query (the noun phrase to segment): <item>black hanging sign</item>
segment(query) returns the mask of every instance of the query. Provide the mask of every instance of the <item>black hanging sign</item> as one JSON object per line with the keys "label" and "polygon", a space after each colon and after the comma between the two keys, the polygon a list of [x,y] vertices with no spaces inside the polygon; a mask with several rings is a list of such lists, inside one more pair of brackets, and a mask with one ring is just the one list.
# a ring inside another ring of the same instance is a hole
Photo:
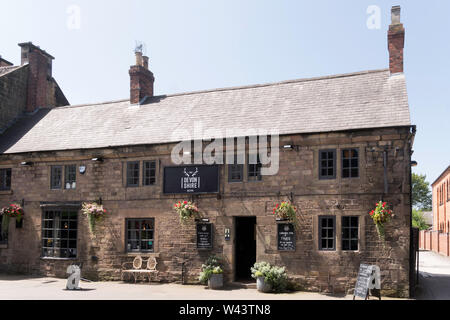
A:
{"label": "black hanging sign", "polygon": [[296,246],[295,229],[293,224],[287,223],[279,223],[277,227],[278,227],[277,236],[278,234],[278,250],[281,251],[294,251],[296,250]]}
{"label": "black hanging sign", "polygon": [[197,248],[200,249],[212,249],[213,247],[213,224],[209,223],[198,223],[197,226]]}
{"label": "black hanging sign", "polygon": [[219,165],[188,165],[190,166],[166,167],[164,169],[164,186],[163,190],[164,194],[191,194],[214,193],[219,193]]}

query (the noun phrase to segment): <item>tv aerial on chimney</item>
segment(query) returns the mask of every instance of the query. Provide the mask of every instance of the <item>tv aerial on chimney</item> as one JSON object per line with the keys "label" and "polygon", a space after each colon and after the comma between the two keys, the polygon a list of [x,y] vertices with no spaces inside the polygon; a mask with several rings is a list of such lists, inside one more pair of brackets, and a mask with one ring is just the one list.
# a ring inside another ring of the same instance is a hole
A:
{"label": "tv aerial on chimney", "polygon": [[134,52],[137,53],[139,52],[143,54],[144,56],[146,53],[146,47],[144,43],[140,41],[135,41],[135,47]]}

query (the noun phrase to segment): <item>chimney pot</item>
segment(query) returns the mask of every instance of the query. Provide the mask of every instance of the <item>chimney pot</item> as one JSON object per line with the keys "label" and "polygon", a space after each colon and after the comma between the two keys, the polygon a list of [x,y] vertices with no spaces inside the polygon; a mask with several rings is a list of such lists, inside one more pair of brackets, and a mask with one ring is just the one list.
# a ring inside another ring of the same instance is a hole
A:
{"label": "chimney pot", "polygon": [[143,67],[148,70],[149,66],[148,64],[149,62],[149,57],[145,56],[143,56]]}
{"label": "chimney pot", "polygon": [[401,7],[399,6],[393,6],[391,10],[391,24],[393,25],[400,24],[400,19]]}
{"label": "chimney pot", "polygon": [[143,59],[142,52],[138,51],[135,52],[136,58],[136,65],[139,66],[143,66]]}

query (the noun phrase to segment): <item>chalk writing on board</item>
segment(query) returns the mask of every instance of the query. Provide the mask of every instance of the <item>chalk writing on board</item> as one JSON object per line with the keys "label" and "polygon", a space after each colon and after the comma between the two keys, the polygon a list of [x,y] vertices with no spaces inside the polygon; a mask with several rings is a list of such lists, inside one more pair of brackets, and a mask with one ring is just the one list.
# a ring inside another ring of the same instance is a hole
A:
{"label": "chalk writing on board", "polygon": [[278,238],[278,250],[281,251],[294,251],[296,250],[295,229],[293,224],[285,223],[279,223],[278,226],[277,234]]}

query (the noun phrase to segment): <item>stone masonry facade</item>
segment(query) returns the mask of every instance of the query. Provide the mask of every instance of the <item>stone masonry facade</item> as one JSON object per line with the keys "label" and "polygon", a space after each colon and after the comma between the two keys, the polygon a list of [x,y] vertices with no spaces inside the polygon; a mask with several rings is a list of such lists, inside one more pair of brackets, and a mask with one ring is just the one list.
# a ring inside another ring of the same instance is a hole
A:
{"label": "stone masonry facade", "polygon": [[[181,196],[163,195],[163,167],[172,165],[170,155],[174,144],[147,145],[86,150],[39,152],[20,154],[3,154],[0,158],[0,168],[12,168],[11,191],[0,191],[0,206],[23,201],[25,216],[22,228],[17,229],[12,221],[9,227],[8,244],[0,246],[0,270],[5,271],[64,277],[68,265],[83,262],[82,276],[90,279],[119,280],[122,263],[131,261],[136,254],[126,252],[125,239],[125,218],[155,218],[155,236],[154,253],[142,254],[143,257],[156,256],[158,263],[159,281],[180,281],[183,262],[188,283],[196,283],[202,265],[211,253],[221,256],[225,263],[225,281],[234,281],[234,216],[257,216],[257,261],[264,261],[285,267],[290,278],[299,288],[310,291],[345,292],[354,287],[360,263],[377,264],[381,270],[383,295],[409,297],[410,195],[411,127],[398,127],[323,133],[288,135],[280,137],[280,145],[291,144],[299,147],[292,150],[280,149],[280,167],[277,176],[263,176],[261,181],[247,181],[244,165],[244,182],[228,183],[227,165],[220,165],[220,194]],[[94,201],[101,198],[109,216],[99,224],[94,234],[90,233],[86,216],[78,212],[77,259],[57,259],[41,258],[42,210],[40,206],[43,202],[73,202]],[[341,178],[341,162],[338,156],[336,180],[319,180],[319,149],[336,149],[337,156],[342,148],[359,148],[359,178]],[[296,232],[296,252],[277,251],[276,221],[271,211],[276,203],[291,199],[299,209],[300,228]],[[196,247],[195,222],[182,226],[172,206],[179,200],[193,200],[205,217],[209,218],[214,227],[214,245],[211,251],[199,251]],[[125,162],[156,160],[156,185],[127,188],[125,181]],[[57,164],[77,164],[76,190],[50,190],[50,166]],[[342,251],[340,245],[341,235],[340,216],[359,216],[359,251]],[[322,215],[336,216],[336,251],[320,251],[318,245],[318,218]],[[380,240],[369,213],[381,199],[393,207],[395,217],[387,227],[385,241]],[[387,151],[387,170],[388,192],[384,194],[383,151]],[[231,228],[231,241],[224,241],[224,228]],[[83,176],[77,171],[80,165],[86,165],[86,172]],[[20,166],[21,161],[32,161],[33,166]],[[90,161],[94,157],[103,157],[103,163]]]}

